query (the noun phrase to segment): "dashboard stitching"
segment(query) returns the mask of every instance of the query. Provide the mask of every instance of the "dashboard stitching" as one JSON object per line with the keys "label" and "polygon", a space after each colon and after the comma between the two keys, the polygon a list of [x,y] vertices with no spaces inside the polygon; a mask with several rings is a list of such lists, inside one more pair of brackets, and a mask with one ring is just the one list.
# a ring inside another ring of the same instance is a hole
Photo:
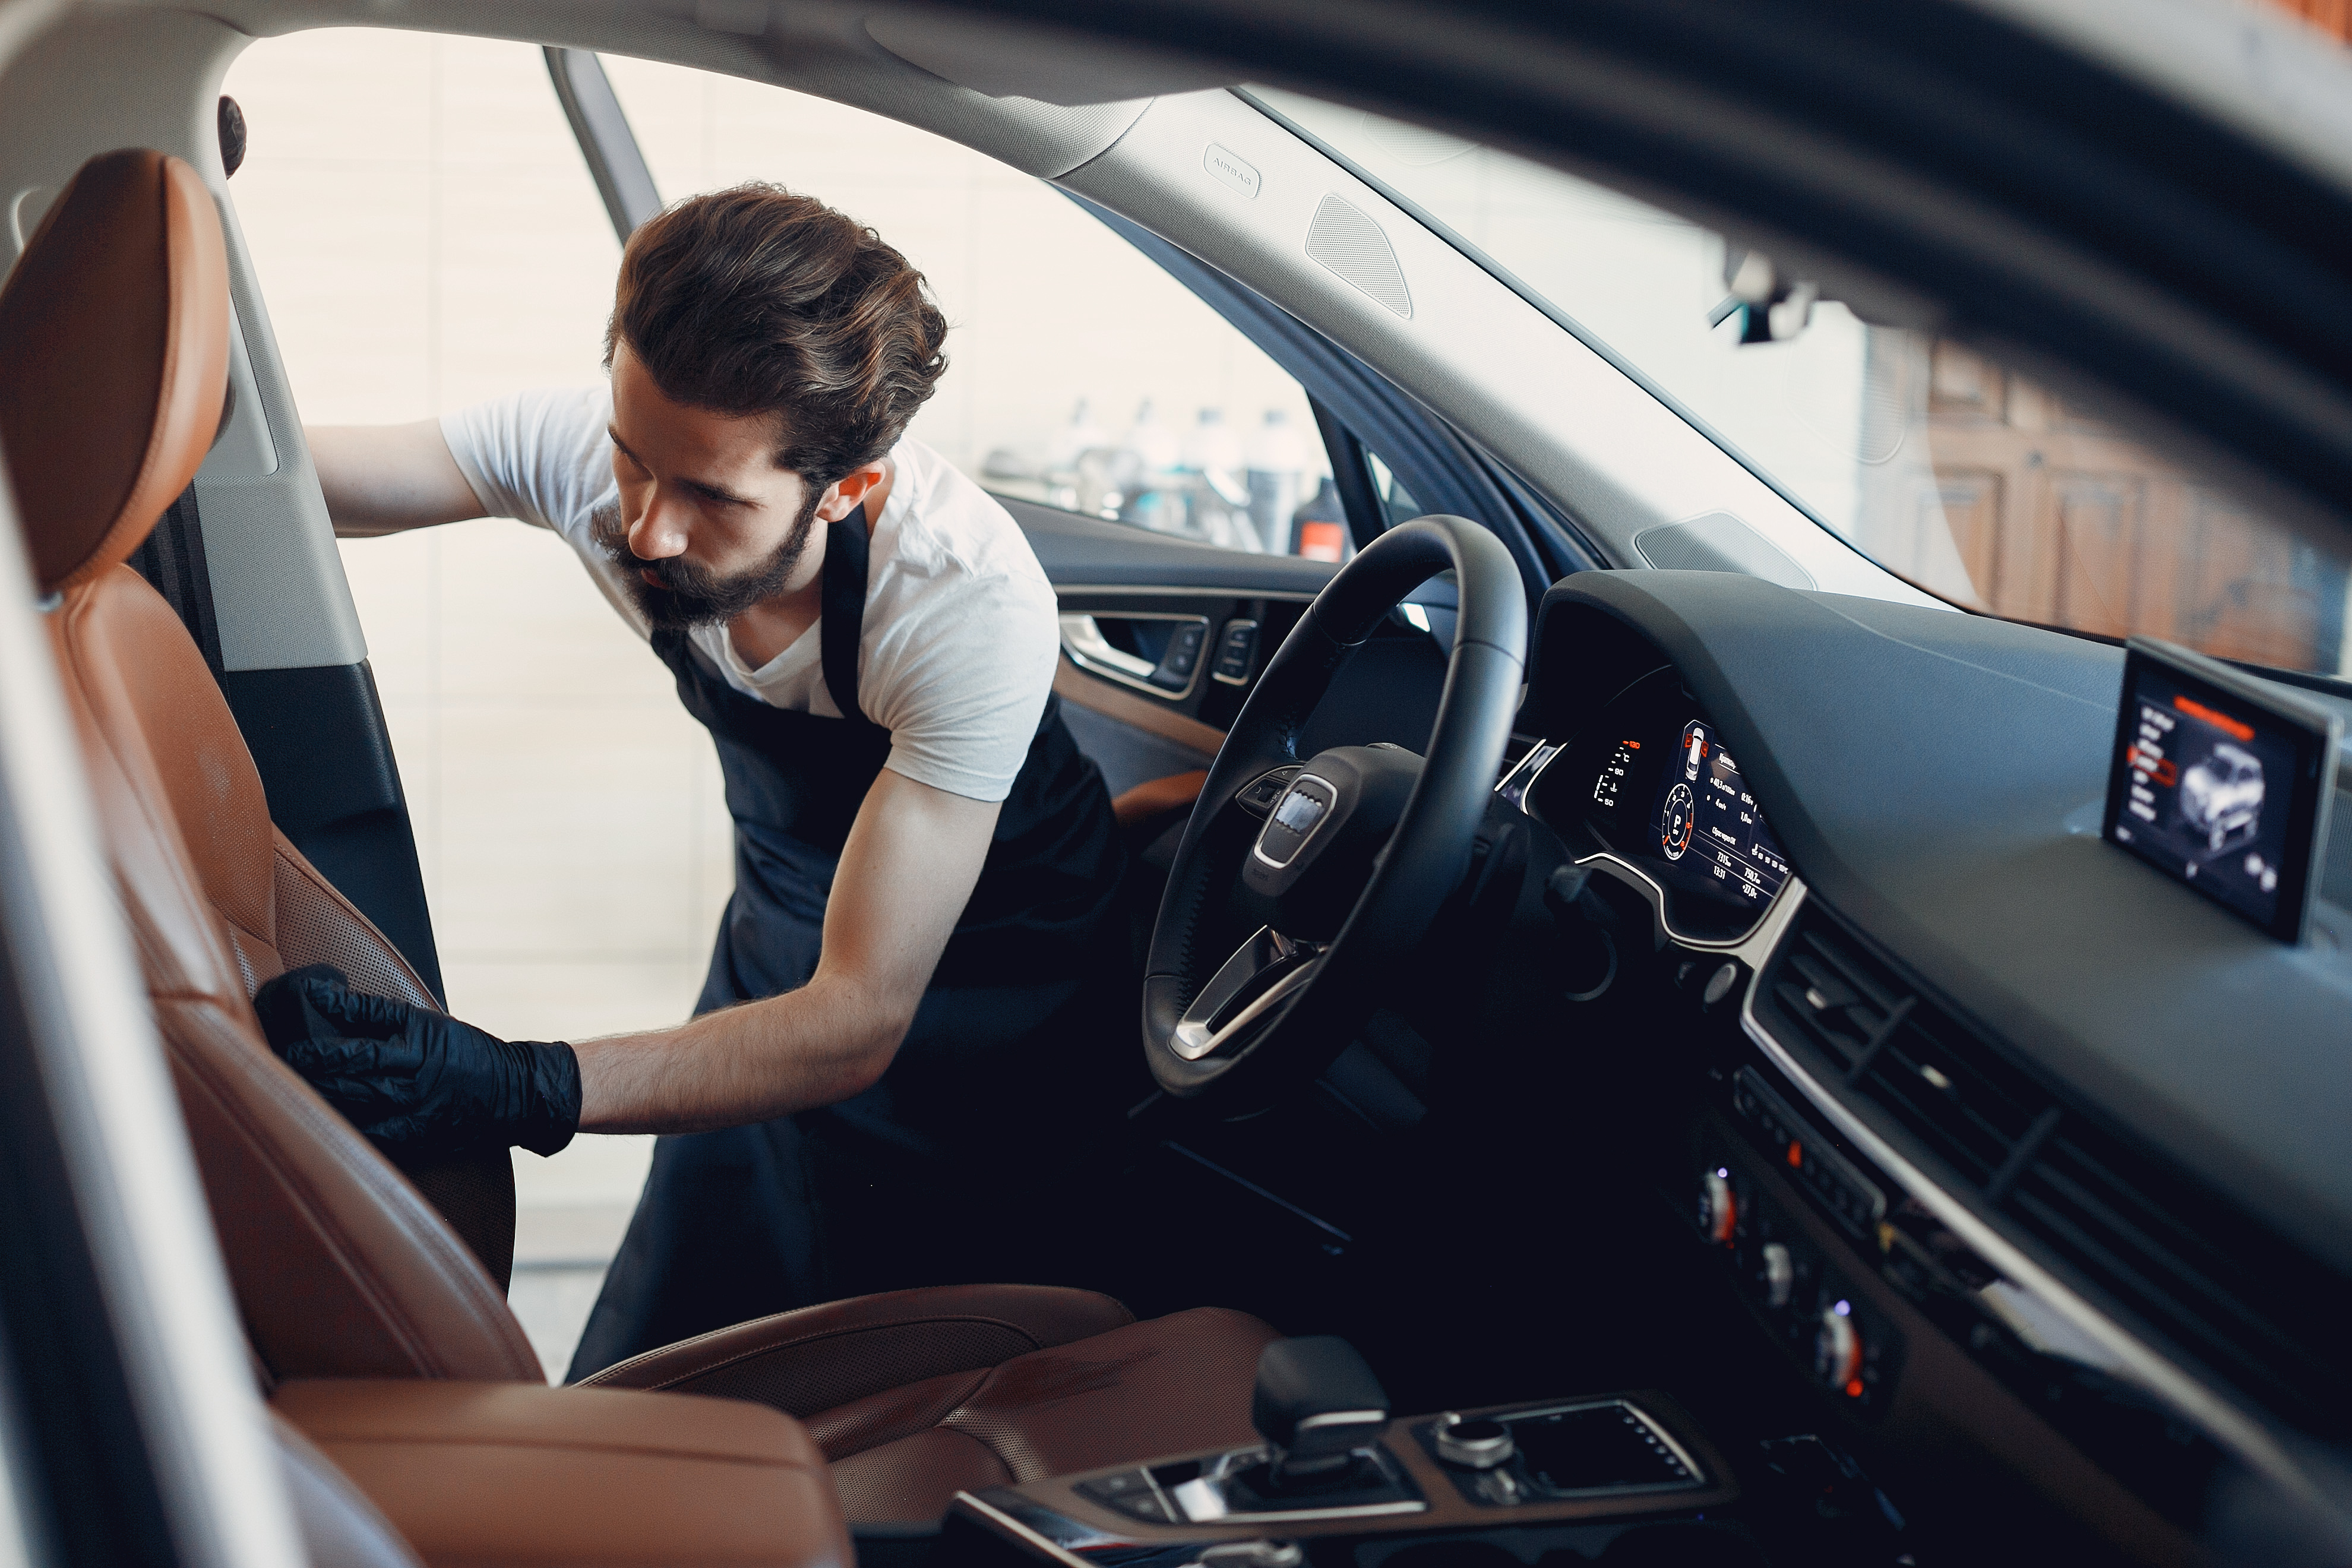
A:
{"label": "dashboard stitching", "polygon": [[1922,655],[1956,665],[1992,678],[2015,683],[2111,716],[2114,710],[2096,701],[1974,661],[1921,645],[1877,628],[1816,597],[1820,607],[1871,637],[1904,647]]}

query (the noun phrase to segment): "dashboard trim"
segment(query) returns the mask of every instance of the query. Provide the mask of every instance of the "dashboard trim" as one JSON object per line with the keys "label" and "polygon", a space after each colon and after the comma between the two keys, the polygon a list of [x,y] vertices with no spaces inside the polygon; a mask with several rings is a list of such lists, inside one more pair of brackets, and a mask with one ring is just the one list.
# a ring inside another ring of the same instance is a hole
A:
{"label": "dashboard trim", "polygon": [[1573,864],[1609,873],[1641,894],[1652,908],[1655,934],[1682,946],[1701,951],[1733,952],[1748,945],[1772,917],[1772,911],[1799,880],[1792,872],[1774,898],[1759,910],[1756,922],[1736,937],[1712,938],[1689,935],[1675,930],[1665,913],[1665,889],[1637,866],[1611,851],[1604,850],[1577,858]]}
{"label": "dashboard trim", "polygon": [[[1820,1115],[2014,1285],[2029,1292],[2116,1358],[2123,1373],[2196,1426],[2256,1474],[2275,1484],[2306,1506],[2340,1521],[2341,1510],[2330,1501],[2326,1489],[2261,1421],[2102,1312],[1906,1159],[1823,1085],[1760,1023],[1753,1008],[1765,969],[1761,958],[1750,961],[1751,976],[1738,1012],[1742,1030]],[[1778,947],[1807,892],[1793,875],[1750,942],[1763,935],[1763,958]]]}
{"label": "dashboard trim", "polygon": [[951,1507],[961,1507],[980,1523],[1019,1546],[1067,1568],[1090,1568],[1087,1562],[1004,1511],[982,1500],[969,1490],[959,1490],[951,1500]]}

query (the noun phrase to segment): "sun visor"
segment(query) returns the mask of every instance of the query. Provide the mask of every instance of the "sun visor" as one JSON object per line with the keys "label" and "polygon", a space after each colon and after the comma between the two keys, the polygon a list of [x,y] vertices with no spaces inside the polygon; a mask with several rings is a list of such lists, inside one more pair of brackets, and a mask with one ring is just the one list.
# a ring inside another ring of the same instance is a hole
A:
{"label": "sun visor", "polygon": [[1077,37],[937,15],[885,13],[870,14],[863,23],[868,37],[887,52],[937,77],[994,98],[1024,98],[1065,107],[1093,106],[1239,84],[1242,73],[1208,63],[1101,45]]}

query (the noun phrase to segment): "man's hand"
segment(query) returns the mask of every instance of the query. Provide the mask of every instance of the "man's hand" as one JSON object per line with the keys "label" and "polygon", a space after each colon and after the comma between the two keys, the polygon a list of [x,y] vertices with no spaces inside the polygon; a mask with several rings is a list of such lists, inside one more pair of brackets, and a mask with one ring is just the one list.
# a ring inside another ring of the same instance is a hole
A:
{"label": "man's hand", "polygon": [[979,877],[1001,808],[916,782],[885,768],[868,792],[840,857],[826,910],[819,969],[807,986],[708,1015],[676,1029],[584,1042],[578,1047],[583,1089],[582,1126],[594,1131],[686,1131],[739,1125],[837,1102],[870,1088],[888,1067]]}
{"label": "man's hand", "polygon": [[436,418],[400,425],[363,426],[306,426],[305,433],[336,535],[340,537],[370,537],[480,517],[483,507],[452,455]]}
{"label": "man's hand", "polygon": [[391,1152],[439,1152],[518,1145],[547,1156],[568,1145],[581,1121],[581,1073],[573,1050],[567,1043],[506,1042],[438,1012],[353,991],[340,970],[320,963],[289,972],[259,988],[255,1008],[272,1048],[369,1139]]}

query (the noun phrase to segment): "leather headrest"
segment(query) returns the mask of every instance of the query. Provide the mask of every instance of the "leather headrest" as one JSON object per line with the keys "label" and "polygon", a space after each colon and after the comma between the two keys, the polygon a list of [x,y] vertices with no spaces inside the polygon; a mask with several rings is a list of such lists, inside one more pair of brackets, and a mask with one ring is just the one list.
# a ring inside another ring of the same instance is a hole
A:
{"label": "leather headrest", "polygon": [[218,432],[227,382],[228,269],[217,210],[201,178],[188,163],[153,151],[128,148],[91,158],[57,197],[0,292],[0,433],[36,577],[45,592],[70,587],[128,558],[190,482]]}

